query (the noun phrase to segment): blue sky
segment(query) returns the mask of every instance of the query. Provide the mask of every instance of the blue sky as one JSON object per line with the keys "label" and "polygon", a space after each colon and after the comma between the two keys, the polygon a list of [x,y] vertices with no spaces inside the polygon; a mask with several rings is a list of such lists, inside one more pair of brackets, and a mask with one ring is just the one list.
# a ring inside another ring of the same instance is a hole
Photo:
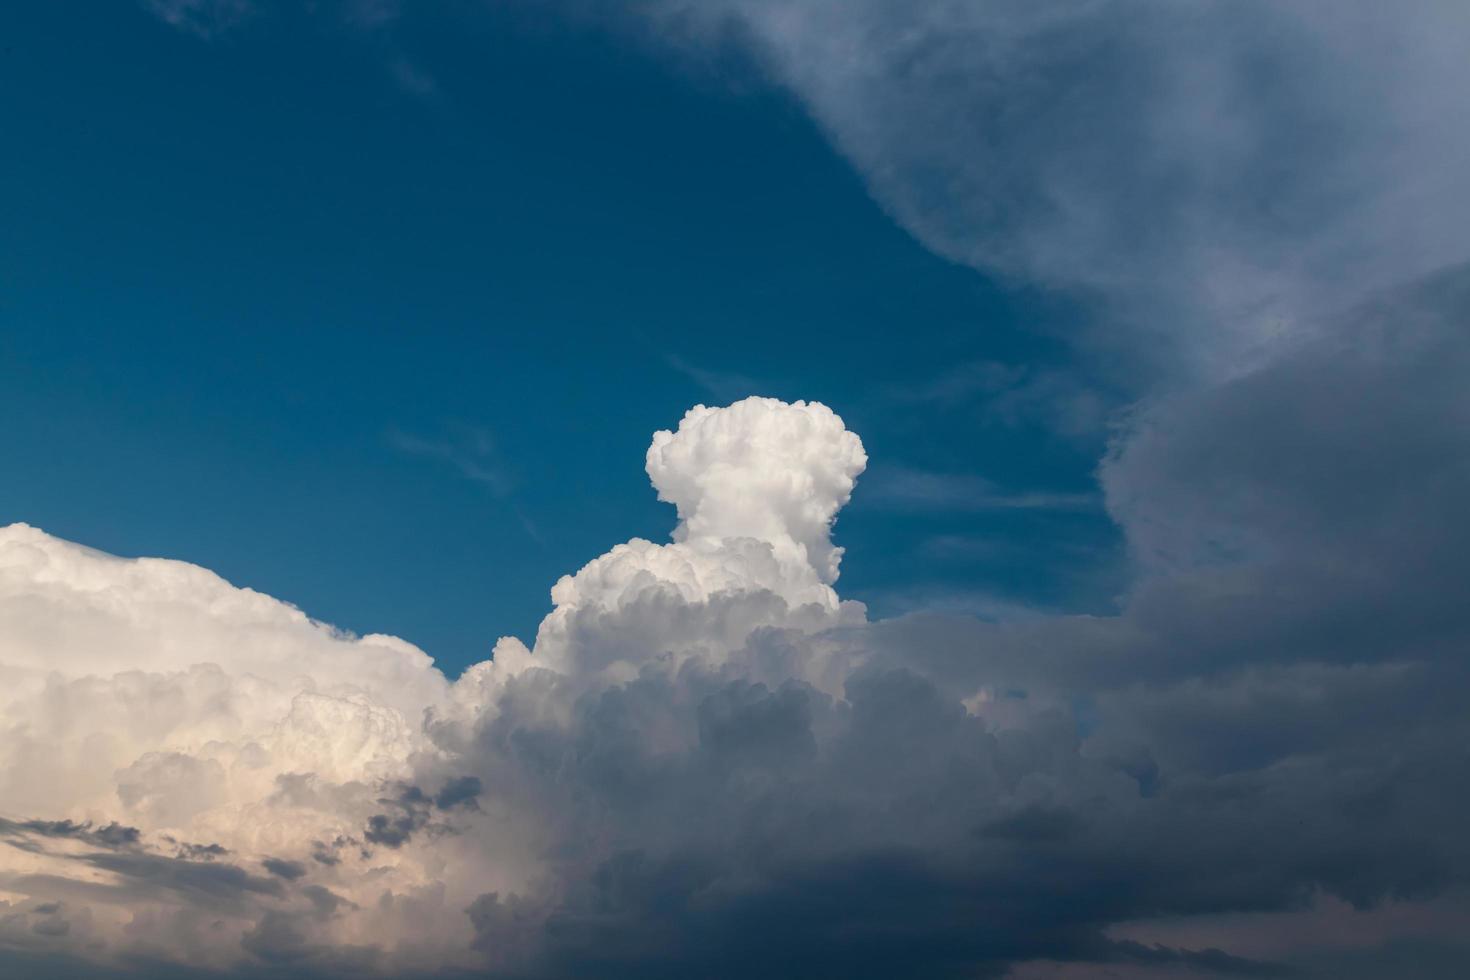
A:
{"label": "blue sky", "polygon": [[[11,423],[0,434],[0,514],[115,553],[182,557],[358,632],[393,632],[421,645],[452,671],[481,658],[499,634],[531,635],[556,578],[632,534],[663,541],[673,515],[654,498],[639,464],[648,436],[697,402],[724,404],[751,393],[825,401],[862,435],[874,464],[840,523],[845,593],[884,613],[937,604],[1000,613],[1013,605],[1105,609],[1120,589],[1118,536],[1102,511],[1093,479],[1114,372],[1084,365],[1058,339],[1089,314],[1060,296],[999,282],[934,255],[889,219],[796,103],[735,52],[691,62],[596,24],[559,23],[533,5],[469,6],[403,20],[391,45],[326,18],[280,10],[205,44],[126,3],[86,9],[61,3],[13,6],[4,15],[5,210],[0,232],[0,406]],[[1054,397],[1083,406],[1074,420],[1055,426]]]}

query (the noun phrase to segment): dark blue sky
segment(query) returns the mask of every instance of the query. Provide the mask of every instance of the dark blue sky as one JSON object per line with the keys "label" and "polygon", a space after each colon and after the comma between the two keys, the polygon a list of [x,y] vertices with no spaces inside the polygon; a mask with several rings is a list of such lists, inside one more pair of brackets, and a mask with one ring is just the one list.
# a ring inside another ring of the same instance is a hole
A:
{"label": "dark blue sky", "polygon": [[570,25],[521,4],[449,6],[404,17],[388,40],[328,18],[278,10],[206,45],[129,4],[12,4],[0,17],[0,413],[0,521],[25,521],[106,551],[188,559],[354,631],[396,633],[423,646],[451,672],[486,655],[496,635],[532,633],[556,578],[634,534],[663,541],[674,521],[641,471],[647,440],[697,402],[721,404],[751,393],[826,401],[864,438],[873,465],[836,532],[848,552],[840,590],[884,613],[935,602],[982,610],[1013,604],[1103,609],[1120,587],[1117,535],[1091,494],[1108,378],[1082,373],[1055,336],[1080,314],[1056,298],[1010,290],[928,252],[885,216],[798,106],[731,55],[684,63],[603,25]]}

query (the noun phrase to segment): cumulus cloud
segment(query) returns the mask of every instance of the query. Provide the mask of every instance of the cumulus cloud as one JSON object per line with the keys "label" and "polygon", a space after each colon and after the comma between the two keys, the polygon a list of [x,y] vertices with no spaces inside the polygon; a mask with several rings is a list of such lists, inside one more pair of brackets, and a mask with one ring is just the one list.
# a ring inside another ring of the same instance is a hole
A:
{"label": "cumulus cloud", "polygon": [[[498,721],[520,738],[564,738],[581,699],[634,682],[647,670],[711,670],[762,628],[808,633],[863,619],[861,607],[840,602],[833,591],[841,551],[830,544],[830,526],[865,462],[861,444],[825,406],[752,399],[724,410],[694,408],[675,432],[656,433],[647,464],[656,487],[681,515],[671,544],[630,541],[558,583],[532,652],[513,638],[451,685],[415,647],[391,637],[345,635],[276,600],[230,585],[202,568],[164,560],[114,558],[15,524],[0,534],[0,672],[5,677],[0,778],[8,817],[0,827],[15,853],[6,857],[5,887],[26,895],[69,894],[98,903],[85,951],[105,946],[116,957],[143,941],[171,945],[204,965],[322,945],[337,949],[367,935],[391,959],[394,935],[437,966],[471,954],[472,920],[460,913],[490,883],[527,891],[546,871],[543,848],[558,845],[544,785],[521,759],[478,743]],[[165,938],[188,927],[194,893],[208,893],[234,920],[229,941]],[[331,890],[334,911],[286,931],[275,916],[293,905],[323,906],[313,888]],[[670,713],[670,749],[696,733]],[[445,877],[443,863],[458,854],[465,872]],[[418,932],[419,919],[442,925]]]}
{"label": "cumulus cloud", "polygon": [[721,411],[699,407],[686,414],[677,433],[657,432],[647,455],[647,470],[660,499],[676,505],[680,520],[673,539],[686,547],[712,548],[732,539],[745,538],[767,543],[793,582],[792,591],[776,590],[796,601],[806,592],[805,580],[812,571],[823,585],[836,580],[842,549],[831,546],[829,532],[836,513],[848,500],[856,478],[867,463],[861,443],[830,410],[820,404],[785,406],[770,398],[749,398]]}
{"label": "cumulus cloud", "polygon": [[[1279,602],[1276,558],[1159,574],[1116,618],[1043,617],[1009,625],[927,615],[876,623],[833,591],[840,556],[829,531],[866,461],[859,439],[825,406],[752,398],[724,409],[693,408],[675,430],[655,434],[645,463],[656,490],[679,514],[671,543],[623,543],[554,586],[554,607],[529,647],[510,637],[453,683],[407,642],[335,632],[289,606],[177,561],[115,559],[17,524],[0,531],[0,801],[0,945],[25,969],[294,971],[303,976],[479,971],[501,976],[1000,975],[1023,964],[1103,965],[1120,975],[1159,976],[1178,969],[1250,976],[1319,968],[1290,950],[1249,955],[1167,924],[1243,912],[1290,919],[1332,894],[1391,943],[1470,885],[1470,859],[1452,805],[1470,776],[1462,756],[1432,749],[1463,742],[1461,626],[1443,616],[1435,629],[1358,630],[1362,601],[1396,602],[1386,578],[1343,590],[1353,571],[1325,561],[1306,601]],[[1424,332],[1449,344],[1442,307],[1459,292],[1430,289]],[[1317,397],[1288,377],[1282,397]],[[1208,492],[1164,480],[1179,496]],[[1392,898],[1395,919],[1373,911]]]}
{"label": "cumulus cloud", "polygon": [[[1394,6],[1358,0],[1105,0],[1067,5],[949,0],[650,0],[626,7],[683,44],[734,40],[796,96],[897,222],[938,254],[984,271],[1085,296],[1137,359],[1167,362],[1167,380],[1119,420],[1099,474],[1105,505],[1126,535],[1139,575],[1112,617],[1034,616],[996,623],[928,614],[874,622],[835,591],[841,557],[830,528],[867,462],[860,442],[825,406],[758,399],[691,411],[675,430],[656,434],[645,461],[656,492],[678,512],[671,542],[627,541],[559,581],[533,644],[509,638],[452,684],[407,642],[341,634],[280,603],[178,562],[112,559],[19,525],[0,532],[0,960],[35,976],[74,956],[99,971],[141,962],[310,973],[473,971],[533,976],[896,976],[1464,975],[1470,952],[1457,931],[1470,890],[1470,851],[1461,826],[1469,777],[1463,582],[1470,580],[1469,351],[1470,143],[1467,6],[1448,0]],[[1108,408],[1076,382],[974,361],[895,399],[906,406],[984,399],[1000,413],[1083,434],[1103,430]],[[1027,504],[968,474],[949,480],[892,466],[877,493],[894,501]],[[248,4],[149,0],[170,23],[213,34]]]}

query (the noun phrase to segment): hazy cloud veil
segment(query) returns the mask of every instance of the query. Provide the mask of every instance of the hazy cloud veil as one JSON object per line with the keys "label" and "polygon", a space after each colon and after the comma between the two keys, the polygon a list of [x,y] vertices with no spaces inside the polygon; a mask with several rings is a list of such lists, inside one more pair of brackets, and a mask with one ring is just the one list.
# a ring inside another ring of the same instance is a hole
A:
{"label": "hazy cloud veil", "polygon": [[1451,0],[1388,6],[1366,0],[1090,0],[1039,4],[1025,0],[813,0],[796,4],[779,0],[652,0],[641,5],[672,38],[694,45],[729,37],[753,50],[772,77],[795,93],[893,217],[927,246],[961,263],[1049,286],[1086,291],[1112,305],[1114,323],[1173,350],[1170,358],[1207,373],[1229,372],[1314,316],[1340,309],[1369,292],[1465,259],[1470,250],[1462,203],[1470,191],[1470,109],[1458,95],[1470,78],[1470,8]]}

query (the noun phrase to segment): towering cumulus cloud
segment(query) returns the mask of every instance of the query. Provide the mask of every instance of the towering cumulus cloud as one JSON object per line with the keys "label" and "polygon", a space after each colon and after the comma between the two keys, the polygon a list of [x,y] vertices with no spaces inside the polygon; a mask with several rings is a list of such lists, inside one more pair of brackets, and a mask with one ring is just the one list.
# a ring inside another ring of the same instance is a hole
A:
{"label": "towering cumulus cloud", "polygon": [[[590,790],[615,788],[641,766],[686,752],[700,740],[700,716],[738,738],[741,713],[774,697],[759,684],[741,683],[710,704],[671,700],[676,677],[717,689],[719,676],[764,672],[784,679],[793,642],[839,623],[862,623],[862,607],[840,603],[832,589],[840,557],[828,533],[866,461],[860,442],[826,406],[753,398],[725,409],[694,408],[675,433],[657,432],[646,465],[661,498],[676,505],[680,521],[670,545],[631,540],[558,582],[532,652],[512,638],[452,685],[417,647],[388,636],[347,636],[277,600],[233,586],[200,567],[158,559],[121,560],[16,524],[0,532],[0,801],[6,937],[24,947],[120,961],[141,953],[218,966],[249,960],[470,966],[509,956],[533,937],[476,938],[477,919],[464,912],[493,887],[506,896],[537,896],[563,861],[602,858],[593,813],[576,810]],[[660,732],[640,731],[639,699],[667,715]],[[806,695],[772,701],[766,711],[798,710]],[[585,786],[557,771],[585,765]],[[763,629],[769,649],[748,646]]]}
{"label": "towering cumulus cloud", "polygon": [[[678,518],[670,543],[629,540],[558,582],[532,646],[512,637],[452,683],[409,643],[340,634],[285,605],[178,562],[111,559],[20,525],[0,532],[0,975],[211,968],[240,974],[546,977],[1163,977],[1225,975],[1436,980],[1469,977],[1470,623],[1470,386],[1470,2],[1353,0],[647,0],[602,5],[553,0],[534,10],[626,30],[704,65],[744,64],[791,96],[900,228],[946,260],[1068,299],[1078,343],[1064,372],[1107,381],[1079,398],[1068,380],[996,390],[989,361],[961,365],[927,387],[956,419],[1011,414],[1017,398],[1066,419],[1115,407],[1098,483],[1127,546],[1132,579],[1112,616],[1039,615],[1003,624],[929,613],[879,621],[840,597],[832,524],[866,462],[861,442],[825,406],[758,399],[691,413],[650,445],[646,471]],[[291,5],[264,0],[146,0],[163,21],[206,39],[258,18],[299,24]],[[433,32],[416,5],[308,3],[391,51],[419,49]],[[953,344],[948,325],[930,355],[992,357],[1010,343]],[[984,460],[971,460],[960,488],[983,488]],[[422,94],[422,78],[395,57],[393,71]]]}
{"label": "towering cumulus cloud", "polygon": [[[1374,630],[1353,618],[1393,601],[1380,581],[1330,579],[1341,559],[1271,575],[1232,567],[1151,579],[1118,618],[1053,618],[1012,626],[923,617],[876,623],[834,593],[840,555],[829,532],[866,461],[860,441],[824,405],[750,399],[724,409],[697,408],[651,444],[646,466],[658,494],[679,511],[671,544],[630,540],[559,581],[532,648],[510,638],[451,684],[416,647],[391,637],[343,635],[284,604],[177,561],[115,559],[17,524],[0,533],[0,976],[215,971],[230,975],[705,976],[1055,976],[1080,964],[1105,964],[1111,975],[1166,976],[1183,970],[1273,975],[1282,951],[1229,923],[1253,915],[1296,929],[1393,937],[1394,927],[1461,913],[1470,860],[1444,788],[1468,783],[1464,756],[1424,750],[1463,742],[1463,714],[1444,692],[1461,689],[1448,594],[1419,602],[1438,631]],[[1118,496],[1139,468],[1171,457],[1166,435],[1111,465]],[[1269,666],[1242,662],[1225,648],[1269,651]],[[1195,493],[1183,472],[1169,486],[1174,502]],[[1208,940],[1235,937],[1249,948],[1224,951]],[[1296,588],[1298,602],[1271,604],[1280,588]]]}

